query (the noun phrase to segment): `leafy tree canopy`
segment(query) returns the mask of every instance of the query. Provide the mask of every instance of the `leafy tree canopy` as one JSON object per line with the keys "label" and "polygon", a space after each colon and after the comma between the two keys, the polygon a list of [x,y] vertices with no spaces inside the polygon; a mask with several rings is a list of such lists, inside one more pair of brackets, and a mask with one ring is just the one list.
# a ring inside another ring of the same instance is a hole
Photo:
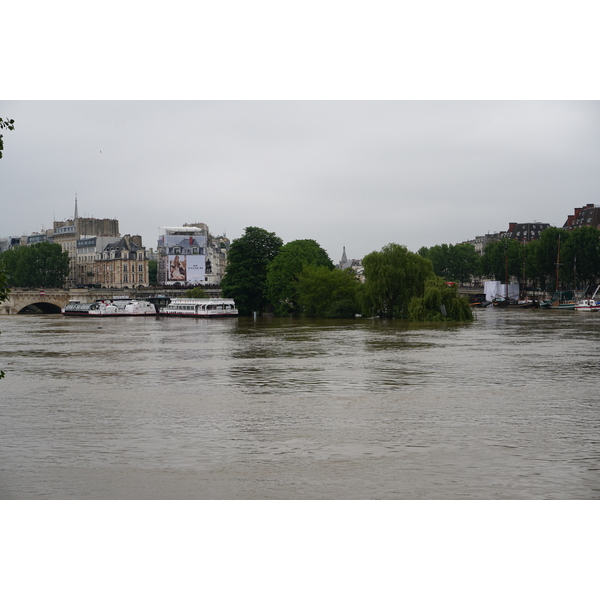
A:
{"label": "leafy tree canopy", "polygon": [[324,318],[352,318],[359,312],[358,293],[361,285],[352,269],[343,270],[337,269],[331,269],[327,266],[321,265],[309,264],[304,266],[302,270],[297,276],[296,288],[298,305],[302,313],[306,316]]}
{"label": "leafy tree canopy", "polygon": [[513,239],[507,239],[489,243],[485,248],[481,262],[481,268],[484,275],[499,281],[505,281],[507,274],[507,265],[508,267],[508,277],[521,277],[523,270],[523,249],[524,245],[517,240]]}
{"label": "leafy tree canopy", "polygon": [[423,296],[425,281],[434,276],[433,266],[430,260],[407,250],[405,246],[392,243],[383,247],[381,251],[375,251],[364,257],[363,262],[365,281],[361,295],[361,302],[363,309],[363,313],[389,317],[406,317],[408,313],[408,306],[412,296]]}
{"label": "leafy tree canopy", "polygon": [[0,262],[6,273],[7,281],[10,286],[27,288],[36,287],[46,287],[61,288],[70,272],[70,264],[68,252],[63,252],[60,245],[48,242],[44,242],[30,246],[24,246],[11,249],[0,254]]}
{"label": "leafy tree canopy", "polygon": [[471,280],[472,277],[480,275],[480,257],[472,244],[466,243],[454,245],[443,244],[434,246],[430,248],[423,247],[419,249],[418,254],[423,257],[431,260],[436,275],[441,277],[447,281],[454,281],[463,282]]}
{"label": "leafy tree canopy", "polygon": [[570,231],[567,241],[561,238],[561,262],[563,266],[561,281],[571,282],[574,289],[594,284],[600,275],[600,230],[592,227],[583,227]]}
{"label": "leafy tree canopy", "polygon": [[277,254],[283,245],[283,241],[276,234],[257,227],[247,227],[243,236],[232,241],[228,255],[228,267],[221,286],[224,297],[229,297],[234,299],[240,314],[250,314],[254,311],[262,312],[267,304],[266,293],[267,267]]}
{"label": "leafy tree canopy", "polygon": [[267,277],[267,295],[277,314],[299,313],[299,309],[296,285],[299,275],[305,265],[311,265],[322,266],[332,271],[334,266],[325,250],[314,240],[295,240],[284,245],[268,268]]}
{"label": "leafy tree canopy", "polygon": [[[12,119],[4,119],[0,118],[0,129],[14,130],[14,120]],[[3,143],[3,136],[4,135],[0,134],[0,159],[2,158],[3,148],[4,148]]]}
{"label": "leafy tree canopy", "polygon": [[410,321],[432,322],[439,321],[473,321],[473,314],[467,299],[458,295],[458,286],[454,285],[450,286],[440,277],[429,278],[425,283],[423,296],[414,296],[409,303],[408,312]]}
{"label": "leafy tree canopy", "polygon": [[148,260],[148,267],[149,285],[157,285],[158,260]]}
{"label": "leafy tree canopy", "polygon": [[207,292],[202,288],[202,287],[198,286],[191,289],[187,290],[184,294],[185,297],[190,298],[208,298],[209,296]]}

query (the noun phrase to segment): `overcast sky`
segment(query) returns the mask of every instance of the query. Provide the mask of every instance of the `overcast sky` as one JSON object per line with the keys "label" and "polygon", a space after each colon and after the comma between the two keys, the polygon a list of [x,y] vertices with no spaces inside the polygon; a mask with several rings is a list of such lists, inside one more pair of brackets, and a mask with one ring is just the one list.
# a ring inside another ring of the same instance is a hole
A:
{"label": "overcast sky", "polygon": [[142,234],[145,247],[156,247],[157,228],[198,221],[207,223],[212,233],[238,238],[249,225],[275,232],[285,241],[314,238],[337,263],[345,245],[348,257],[360,258],[392,241],[412,249],[444,243],[457,243],[485,233],[505,230],[510,222],[542,221],[561,227],[574,207],[600,201],[600,102],[453,101],[0,101],[0,116],[15,119],[15,131],[4,131],[5,152],[0,164],[1,237],[25,234],[52,227],[52,221],[73,217],[75,193],[80,216],[119,219],[120,233]]}

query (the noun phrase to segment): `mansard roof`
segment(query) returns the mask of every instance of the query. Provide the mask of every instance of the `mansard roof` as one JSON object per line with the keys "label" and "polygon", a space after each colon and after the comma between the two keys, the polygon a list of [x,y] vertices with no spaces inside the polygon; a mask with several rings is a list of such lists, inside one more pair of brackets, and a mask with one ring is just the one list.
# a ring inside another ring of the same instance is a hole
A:
{"label": "mansard roof", "polygon": [[531,222],[533,223],[510,223],[511,227],[509,230],[511,239],[516,239],[522,242],[529,242],[536,239],[539,239],[542,231],[550,227],[550,223]]}

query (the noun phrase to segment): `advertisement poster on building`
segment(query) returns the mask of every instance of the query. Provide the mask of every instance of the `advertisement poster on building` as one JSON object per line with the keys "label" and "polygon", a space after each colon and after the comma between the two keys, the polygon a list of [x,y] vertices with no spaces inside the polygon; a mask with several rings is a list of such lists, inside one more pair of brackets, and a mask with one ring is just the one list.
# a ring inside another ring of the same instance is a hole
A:
{"label": "advertisement poster on building", "polygon": [[187,264],[186,277],[187,283],[204,283],[205,279],[205,255],[188,255],[186,258]]}
{"label": "advertisement poster on building", "polygon": [[166,284],[171,285],[178,283],[184,284],[189,283],[204,283],[205,279],[205,255],[168,255],[166,258]]}
{"label": "advertisement poster on building", "polygon": [[180,255],[168,256],[167,284],[172,284],[178,282],[183,284],[186,280],[186,257],[181,257]]}

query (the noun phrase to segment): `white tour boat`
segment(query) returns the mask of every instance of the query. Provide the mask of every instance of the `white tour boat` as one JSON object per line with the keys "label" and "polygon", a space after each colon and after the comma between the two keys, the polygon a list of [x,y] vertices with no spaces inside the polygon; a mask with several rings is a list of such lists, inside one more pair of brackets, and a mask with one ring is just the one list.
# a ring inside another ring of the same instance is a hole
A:
{"label": "white tour boat", "polygon": [[202,317],[233,317],[238,316],[238,311],[235,307],[234,299],[224,298],[178,298],[172,300],[170,304],[165,307],[160,308],[159,314],[163,316]]}
{"label": "white tour boat", "polygon": [[91,303],[70,302],[62,311],[65,316],[90,316],[94,317],[115,316],[151,316],[157,314],[154,304],[144,300],[129,299],[101,300]]}

